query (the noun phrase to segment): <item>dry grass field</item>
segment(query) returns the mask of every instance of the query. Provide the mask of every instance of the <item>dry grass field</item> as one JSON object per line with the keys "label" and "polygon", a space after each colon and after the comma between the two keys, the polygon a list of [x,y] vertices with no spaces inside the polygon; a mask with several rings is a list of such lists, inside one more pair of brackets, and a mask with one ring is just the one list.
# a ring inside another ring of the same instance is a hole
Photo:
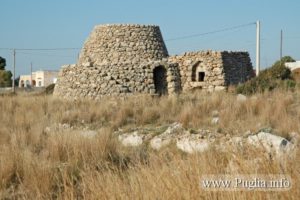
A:
{"label": "dry grass field", "polygon": [[[212,94],[198,93],[169,97],[160,97],[138,96],[121,99],[108,98],[97,102],[93,101],[79,101],[73,102],[55,99],[50,96],[0,96],[0,199],[243,199],[300,199],[300,160],[299,147],[296,156],[292,159],[280,160],[265,158],[262,152],[251,148],[246,151],[230,153],[223,153],[212,150],[202,153],[189,155],[171,147],[166,147],[159,151],[155,151],[145,145],[133,148],[123,147],[112,133],[119,128],[124,128],[147,126],[157,126],[179,122],[189,129],[205,128],[217,131],[225,135],[237,135],[242,134],[249,130],[253,132],[266,127],[271,127],[278,134],[288,139],[290,132],[300,132],[300,91],[275,91],[248,97],[246,101],[238,102],[235,94],[221,92]],[[288,191],[277,191],[273,192],[259,191],[204,191],[200,186],[200,179],[202,175],[209,174],[288,174],[292,179],[292,188]],[[70,133],[61,134],[54,129],[50,129],[56,124],[67,124],[76,129],[87,129],[98,131],[96,138],[88,138]],[[220,123],[211,125],[211,113],[218,109],[220,117]],[[227,165],[234,158],[240,168],[228,170]],[[259,164],[250,161],[260,157]]]}

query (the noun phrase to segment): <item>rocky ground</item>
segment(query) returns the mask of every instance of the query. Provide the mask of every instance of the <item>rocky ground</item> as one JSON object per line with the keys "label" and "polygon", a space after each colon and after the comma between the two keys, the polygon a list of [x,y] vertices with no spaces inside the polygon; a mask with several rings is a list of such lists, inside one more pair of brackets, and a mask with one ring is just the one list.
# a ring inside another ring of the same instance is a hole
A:
{"label": "rocky ground", "polygon": [[[180,150],[187,153],[200,153],[208,150],[212,148],[225,152],[228,147],[231,149],[249,148],[249,146],[261,149],[271,156],[291,155],[293,153],[299,144],[299,132],[289,132],[286,138],[280,136],[270,127],[261,128],[261,129],[254,132],[249,130],[234,136],[222,133],[218,130],[212,129],[186,129],[180,122],[175,122],[175,123],[158,126],[144,126],[133,128],[128,128],[126,129],[120,128],[112,134],[118,138],[119,142],[126,147],[134,147],[142,145],[146,145],[155,150],[159,150],[165,147],[174,145]],[[96,137],[98,133],[97,130],[91,130],[91,128],[87,126],[81,126],[73,127],[69,124],[62,124],[55,124],[51,127],[46,127],[45,132],[50,133],[62,133],[67,132],[73,134],[77,134],[89,138]],[[211,125],[217,125],[220,121],[219,110],[213,110],[211,114]],[[247,101],[247,97],[240,94],[236,98],[236,102],[243,102]],[[82,121],[81,125],[84,125],[84,121]],[[252,97],[254,100],[256,97]]]}
{"label": "rocky ground", "polygon": [[[163,148],[167,147],[174,146],[183,152],[190,154],[197,153],[201,153],[213,149],[218,151],[225,152],[230,149],[238,151],[242,149],[252,148],[256,148],[264,152],[267,156],[275,158],[285,157],[286,156],[291,157],[299,146],[299,134],[296,132],[291,132],[288,138],[284,138],[273,133],[272,128],[264,128],[256,132],[251,132],[250,130],[237,136],[225,135],[214,130],[202,129],[195,130],[193,129],[185,129],[181,123],[176,122],[171,124],[157,127],[139,127],[126,130],[120,129],[112,134],[117,138],[120,144],[126,147],[135,147],[145,145],[153,149],[158,151]],[[67,124],[56,124],[52,127],[46,127],[45,132],[50,134],[55,132],[55,134],[65,134],[63,133],[78,135],[87,138],[92,138],[97,137],[98,131],[96,130],[89,130],[89,128],[75,128]],[[212,117],[212,123],[218,123],[217,117]]]}
{"label": "rocky ground", "polygon": [[[240,199],[279,199],[298,199],[300,175],[299,168],[299,135],[300,99],[299,92],[276,91],[276,92],[246,96],[227,93],[199,93],[168,97],[137,96],[124,99],[108,99],[100,101],[64,101],[44,96],[4,96],[0,98],[0,164],[0,199],[152,199]],[[290,177],[292,185],[288,192],[237,192],[231,193],[204,191],[199,185],[202,176],[209,174],[232,174],[281,174]]]}

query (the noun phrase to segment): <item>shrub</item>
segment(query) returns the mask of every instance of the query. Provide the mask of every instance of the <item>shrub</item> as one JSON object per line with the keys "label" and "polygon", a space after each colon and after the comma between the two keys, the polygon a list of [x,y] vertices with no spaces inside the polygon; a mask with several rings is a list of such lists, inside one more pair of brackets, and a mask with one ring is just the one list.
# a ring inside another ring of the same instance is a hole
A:
{"label": "shrub", "polygon": [[270,91],[276,88],[292,89],[295,88],[296,84],[292,77],[292,76],[291,72],[289,68],[285,67],[284,63],[292,60],[293,59],[289,57],[285,57],[280,61],[275,62],[273,66],[260,72],[259,76],[256,77],[250,80],[245,83],[238,86],[237,85],[236,91],[237,93],[248,94],[252,94],[258,92]]}
{"label": "shrub", "polygon": [[45,93],[48,94],[53,94],[54,90],[55,84],[52,84],[48,85],[45,89]]}

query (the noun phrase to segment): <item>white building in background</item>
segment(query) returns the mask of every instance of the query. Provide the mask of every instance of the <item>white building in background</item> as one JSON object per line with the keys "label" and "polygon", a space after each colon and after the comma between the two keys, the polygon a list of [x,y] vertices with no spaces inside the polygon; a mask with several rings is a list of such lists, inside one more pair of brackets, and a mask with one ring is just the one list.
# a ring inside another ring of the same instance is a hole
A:
{"label": "white building in background", "polygon": [[44,70],[42,71],[38,71],[34,72],[33,71],[31,75],[21,75],[20,78],[19,83],[19,87],[46,87],[51,84],[56,83],[58,74],[58,71],[54,71]]}
{"label": "white building in background", "polygon": [[287,62],[286,61],[285,66],[291,70],[292,71],[300,68],[300,61],[295,61],[297,62]]}

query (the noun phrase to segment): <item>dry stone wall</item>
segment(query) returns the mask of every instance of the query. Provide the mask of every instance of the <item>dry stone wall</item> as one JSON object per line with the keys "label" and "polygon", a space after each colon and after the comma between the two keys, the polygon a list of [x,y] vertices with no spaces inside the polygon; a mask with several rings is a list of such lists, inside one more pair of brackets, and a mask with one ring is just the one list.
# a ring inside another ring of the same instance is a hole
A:
{"label": "dry stone wall", "polygon": [[90,62],[95,65],[111,64],[113,65],[121,63],[125,63],[138,64],[168,57],[168,53],[161,34],[160,28],[158,26],[150,25],[128,25],[119,24],[115,25],[104,25],[96,26],[85,43],[81,52],[78,64],[82,65],[87,62]]}
{"label": "dry stone wall", "polygon": [[237,84],[245,81],[252,77],[252,65],[248,53],[244,52],[219,52],[211,51],[189,52],[179,56],[169,56],[163,40],[161,32],[158,26],[150,25],[121,25],[106,25],[96,26],[85,43],[83,47],[77,64],[64,66],[60,71],[54,91],[54,96],[70,99],[88,98],[93,99],[97,99],[103,96],[118,96],[129,95],[139,93],[156,94],[160,95],[177,93],[181,91],[189,91],[198,88],[211,91],[224,89],[231,84]]}
{"label": "dry stone wall", "polygon": [[250,57],[248,52],[230,52],[224,51],[226,52],[222,52],[222,56],[223,66],[225,77],[225,85],[234,85],[245,82],[255,76]]}
{"label": "dry stone wall", "polygon": [[[224,75],[222,67],[223,66],[221,52],[203,51],[200,52],[189,52],[182,55],[169,57],[169,62],[174,63],[178,63],[180,68],[181,82],[183,91],[187,91],[196,88],[212,90],[216,87],[224,87],[225,85],[224,79]],[[198,77],[200,72],[205,72],[204,77],[202,81],[198,80],[202,77]]]}
{"label": "dry stone wall", "polygon": [[251,62],[249,56],[248,52],[230,52],[224,51],[220,52],[212,51],[202,51],[198,52],[188,52],[178,56],[169,56],[169,62],[179,64],[181,78],[182,90],[187,91],[192,90],[197,88],[206,90],[210,91],[221,90],[227,89],[225,88],[230,85],[235,85],[244,82],[249,79],[253,77],[253,71]]}
{"label": "dry stone wall", "polygon": [[[181,88],[179,71],[177,64],[168,64],[166,59],[161,61],[149,62],[148,64],[144,64],[138,67],[130,64],[108,65],[91,66],[69,65],[64,66],[60,72],[58,81],[55,88],[54,93],[55,96],[61,96],[67,99],[77,99],[81,98],[98,99],[104,96],[123,96],[137,93],[156,94],[154,93],[163,94],[173,94],[179,92]],[[155,83],[155,76],[160,76],[161,80],[165,80],[165,83]],[[157,69],[158,73],[154,73]]]}

